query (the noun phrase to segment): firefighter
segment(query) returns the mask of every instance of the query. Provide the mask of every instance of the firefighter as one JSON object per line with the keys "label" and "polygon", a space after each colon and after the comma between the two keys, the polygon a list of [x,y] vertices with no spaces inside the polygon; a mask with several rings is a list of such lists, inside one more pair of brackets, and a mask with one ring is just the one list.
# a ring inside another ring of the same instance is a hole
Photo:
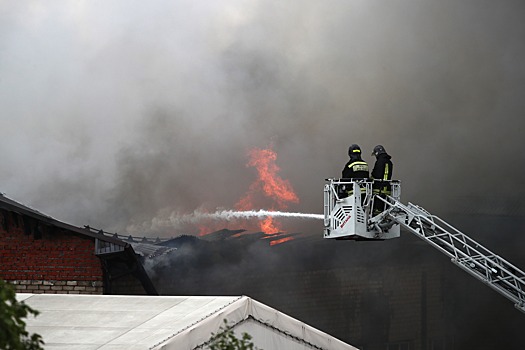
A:
{"label": "firefighter", "polygon": [[[342,172],[342,178],[347,179],[369,179],[369,169],[368,165],[361,157],[361,149],[357,144],[353,144],[349,147],[348,154],[350,158],[346,164]],[[342,194],[344,197],[353,194],[353,189],[348,190],[348,189],[343,187],[341,190],[347,192]]]}
{"label": "firefighter", "polygon": [[[392,178],[393,164],[390,156],[382,145],[378,145],[373,148],[372,156],[377,157],[371,174],[374,181],[373,186],[373,194],[378,195],[385,199],[387,195],[391,195],[391,186],[389,182],[384,180],[391,180]],[[380,200],[376,200],[374,204],[374,214],[378,214],[384,210],[384,203]]]}

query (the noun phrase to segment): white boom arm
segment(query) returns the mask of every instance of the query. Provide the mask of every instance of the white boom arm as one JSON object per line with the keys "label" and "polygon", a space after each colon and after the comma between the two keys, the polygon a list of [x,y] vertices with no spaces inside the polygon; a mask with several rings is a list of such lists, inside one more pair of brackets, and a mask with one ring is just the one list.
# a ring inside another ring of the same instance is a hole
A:
{"label": "white boom arm", "polygon": [[[404,205],[399,201],[400,185],[398,181],[392,182],[392,188],[399,186],[397,190],[393,191],[393,196],[371,194],[371,186],[364,186],[362,181],[356,183],[366,189],[367,195],[362,202],[363,210],[366,216],[366,226],[359,226],[346,225],[350,227],[355,227],[354,231],[348,231],[339,224],[345,220],[351,221],[352,217],[348,214],[348,218],[334,218],[335,214],[341,215],[341,202],[349,201],[347,199],[341,200],[336,195],[334,199],[327,195],[327,188],[340,186],[341,183],[349,183],[337,180],[329,179],[330,183],[325,186],[325,238],[344,239],[346,234],[346,238],[353,239],[375,237],[376,239],[395,238],[398,234],[388,238],[388,232],[396,232],[400,225],[444,254],[450,257],[452,262],[470,274],[512,301],[517,309],[525,313],[525,272],[481,245],[438,217],[431,214],[422,208],[411,203]],[[371,213],[374,202],[383,202],[382,212],[372,217]],[[353,203],[358,203],[354,206],[359,207],[359,199],[350,196]],[[330,235],[332,231],[337,233],[334,237]]]}
{"label": "white boom arm", "polygon": [[525,273],[521,270],[506,260],[492,252],[438,217],[430,214],[422,208],[410,203],[406,206],[396,200],[390,199],[390,201],[385,201],[389,217],[396,222],[446,255],[450,257],[452,262],[515,303],[516,308],[525,312]]}

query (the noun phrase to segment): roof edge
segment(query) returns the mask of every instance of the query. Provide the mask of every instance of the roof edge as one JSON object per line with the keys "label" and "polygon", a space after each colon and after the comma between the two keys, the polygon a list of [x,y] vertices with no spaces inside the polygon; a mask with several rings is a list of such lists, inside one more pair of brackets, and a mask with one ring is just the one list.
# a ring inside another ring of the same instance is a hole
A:
{"label": "roof edge", "polygon": [[87,228],[78,227],[58,220],[37,210],[31,208],[5,196],[4,194],[0,193],[0,208],[9,211],[17,213],[21,215],[25,215],[31,218],[42,222],[48,225],[63,229],[82,235],[101,240],[126,247],[129,244],[117,238],[106,236],[104,234],[94,233]]}
{"label": "roof edge", "polygon": [[251,319],[273,330],[277,329],[282,334],[303,342],[314,348],[336,350],[356,350],[358,349],[332,336],[253,299],[247,296],[241,296],[236,300],[207,316],[201,320],[174,334],[165,340],[154,346],[149,350],[193,349],[200,348],[208,342],[212,333],[218,333],[224,324],[223,320],[225,319],[231,324],[237,325]]}

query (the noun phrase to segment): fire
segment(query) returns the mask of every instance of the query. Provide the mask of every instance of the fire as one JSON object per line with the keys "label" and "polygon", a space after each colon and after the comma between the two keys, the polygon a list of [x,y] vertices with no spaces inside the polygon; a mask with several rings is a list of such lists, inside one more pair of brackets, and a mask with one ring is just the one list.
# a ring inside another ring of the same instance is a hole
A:
{"label": "fire", "polygon": [[[290,203],[299,203],[299,199],[289,181],[282,178],[278,175],[280,168],[276,165],[277,155],[271,148],[263,149],[254,148],[248,152],[249,160],[245,166],[255,168],[257,172],[257,177],[249,187],[245,195],[240,198],[234,206],[236,210],[241,211],[260,210],[261,207],[269,207],[268,213],[287,209]],[[270,245],[274,245],[290,241],[293,237],[278,238],[280,233],[284,233],[281,225],[275,217],[267,216],[258,222],[258,228],[250,228],[249,218],[240,218],[233,221],[240,226],[242,220],[245,228],[251,230],[259,230],[267,235],[266,237],[270,239]],[[199,236],[208,234],[219,229],[216,223],[201,221],[199,228]]]}
{"label": "fire", "polygon": [[272,246],[286,242],[294,239],[293,237],[289,236],[287,237],[282,238],[274,240],[273,239],[270,243],[270,246]]}
{"label": "fire", "polygon": [[[277,173],[281,170],[276,164],[277,155],[271,148],[263,149],[254,148],[248,153],[249,157],[249,162],[245,165],[248,167],[254,167],[257,171],[257,178],[250,186],[246,194],[236,203],[235,208],[238,210],[249,210],[256,209],[254,204],[259,194],[261,194],[266,198],[271,200],[273,206],[271,210],[282,210],[287,208],[290,203],[299,203],[299,198],[295,193],[289,181],[281,178]],[[269,216],[259,222],[259,226],[261,231],[267,234],[274,234],[278,232],[283,232],[279,223],[273,218]]]}
{"label": "fire", "polygon": [[273,218],[268,216],[263,220],[261,220],[260,225],[260,227],[261,231],[267,234],[270,234],[278,232],[282,232],[282,231],[278,222],[276,222]]}

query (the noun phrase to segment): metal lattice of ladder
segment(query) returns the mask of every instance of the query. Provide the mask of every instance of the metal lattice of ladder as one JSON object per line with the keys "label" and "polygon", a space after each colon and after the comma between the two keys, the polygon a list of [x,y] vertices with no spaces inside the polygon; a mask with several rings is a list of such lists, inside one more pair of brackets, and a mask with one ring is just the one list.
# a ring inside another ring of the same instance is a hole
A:
{"label": "metal lattice of ladder", "polygon": [[422,208],[411,203],[405,205],[390,196],[389,201],[381,199],[385,202],[389,218],[451,258],[453,263],[515,303],[515,307],[525,313],[525,272],[481,245],[438,217],[430,214]]}

